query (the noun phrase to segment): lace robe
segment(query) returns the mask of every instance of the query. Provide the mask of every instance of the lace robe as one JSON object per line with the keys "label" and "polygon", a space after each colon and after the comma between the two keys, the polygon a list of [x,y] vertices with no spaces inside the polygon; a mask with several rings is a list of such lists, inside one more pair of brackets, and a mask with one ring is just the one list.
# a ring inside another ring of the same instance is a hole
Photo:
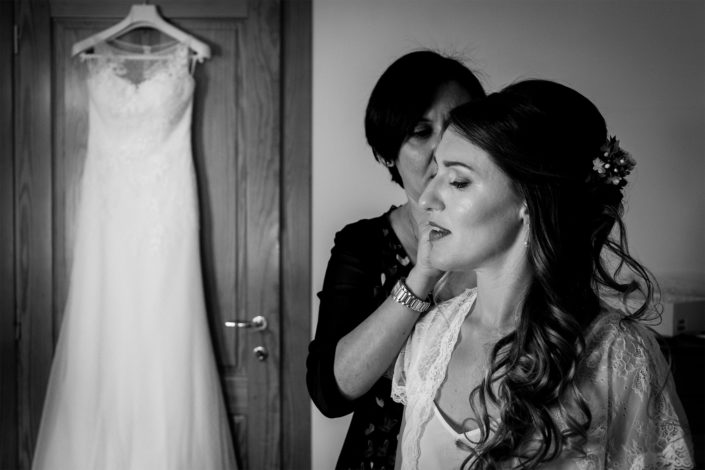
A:
{"label": "lace robe", "polygon": [[[570,456],[565,452],[556,459],[543,465],[542,469],[688,469],[693,467],[693,456],[687,424],[668,366],[653,335],[643,326],[635,322],[620,322],[621,313],[608,310],[593,322],[586,334],[586,351],[578,372],[578,383],[593,415],[584,457]],[[405,405],[405,425],[401,441],[402,469],[423,469],[424,452],[433,452],[437,449],[420,448],[420,443],[434,412],[434,400],[445,375],[462,324],[476,297],[476,291],[472,289],[439,305],[420,320],[396,362],[392,388],[392,398]],[[462,459],[457,462],[457,469],[462,463]],[[555,417],[559,412],[551,410]]]}

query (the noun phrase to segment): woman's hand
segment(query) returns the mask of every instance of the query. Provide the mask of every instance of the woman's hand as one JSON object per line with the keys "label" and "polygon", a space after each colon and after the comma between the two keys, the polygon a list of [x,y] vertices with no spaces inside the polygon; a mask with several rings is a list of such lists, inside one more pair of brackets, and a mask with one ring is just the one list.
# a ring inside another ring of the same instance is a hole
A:
{"label": "woman's hand", "polygon": [[[447,273],[448,275],[440,285],[437,285],[442,276],[446,273],[433,267],[430,260],[431,244],[429,238],[431,230],[431,226],[427,224],[419,226],[419,241],[417,253],[417,263],[412,269],[407,280],[407,286],[418,296],[424,298],[428,293],[432,292],[436,301],[440,302],[456,296],[463,292],[466,289],[476,286],[476,276],[474,271]],[[439,288],[433,293],[434,288]]]}
{"label": "woman's hand", "polygon": [[429,237],[431,231],[431,227],[425,220],[419,224],[418,231],[419,236],[417,250],[416,263],[409,273],[406,283],[409,289],[416,295],[421,298],[425,298],[432,292],[433,288],[444,272],[433,267],[430,260],[431,245]]}
{"label": "woman's hand", "polygon": [[432,228],[427,221],[424,221],[419,224],[418,231],[419,235],[417,253],[417,262],[413,269],[417,269],[430,278],[434,278],[436,280],[442,276],[444,272],[432,266],[430,256],[432,248],[430,240],[430,235]]}

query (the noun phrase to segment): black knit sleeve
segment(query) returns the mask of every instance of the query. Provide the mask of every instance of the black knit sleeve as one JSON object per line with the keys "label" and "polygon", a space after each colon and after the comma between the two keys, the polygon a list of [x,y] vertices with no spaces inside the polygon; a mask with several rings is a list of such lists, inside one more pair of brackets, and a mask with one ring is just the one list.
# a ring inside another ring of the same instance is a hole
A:
{"label": "black knit sleeve", "polygon": [[382,239],[379,226],[372,219],[349,225],[337,233],[326,271],[322,290],[318,294],[320,301],[318,323],[314,340],[310,343],[307,361],[307,384],[309,393],[314,403],[326,417],[340,417],[355,410],[355,401],[348,400],[340,392],[333,370],[336,345],[340,339],[356,327],[384,301],[385,296],[380,287],[380,257]]}

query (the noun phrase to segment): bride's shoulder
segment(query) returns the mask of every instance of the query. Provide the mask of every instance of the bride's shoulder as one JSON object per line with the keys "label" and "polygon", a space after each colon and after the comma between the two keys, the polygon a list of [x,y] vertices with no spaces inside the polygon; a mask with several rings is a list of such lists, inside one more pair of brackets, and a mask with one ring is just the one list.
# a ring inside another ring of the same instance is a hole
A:
{"label": "bride's shoulder", "polygon": [[612,342],[617,340],[629,342],[648,342],[656,337],[654,331],[650,329],[648,320],[633,318],[620,309],[609,307],[603,307],[601,313],[596,317],[588,328],[585,336],[588,341],[593,340],[601,339],[601,342],[607,341]]}
{"label": "bride's shoulder", "polygon": [[631,318],[622,311],[614,309],[605,309],[591,324],[585,336],[587,364],[606,363],[616,361],[626,367],[636,370],[650,369],[662,362],[662,355],[656,334],[649,326],[647,321]]}

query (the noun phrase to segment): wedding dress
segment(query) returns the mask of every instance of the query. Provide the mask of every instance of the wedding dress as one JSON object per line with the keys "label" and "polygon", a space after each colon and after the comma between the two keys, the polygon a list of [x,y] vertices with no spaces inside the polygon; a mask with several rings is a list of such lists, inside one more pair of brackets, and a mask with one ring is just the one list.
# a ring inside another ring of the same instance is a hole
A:
{"label": "wedding dress", "polygon": [[86,158],[82,176],[73,263],[67,304],[53,362],[32,469],[71,470],[215,470],[236,468],[233,445],[208,328],[201,275],[197,199],[190,135],[194,81],[189,72],[189,51],[181,43],[150,52],[160,57],[143,61],[124,46],[103,44],[95,49],[101,57],[88,60],[89,132]]}

